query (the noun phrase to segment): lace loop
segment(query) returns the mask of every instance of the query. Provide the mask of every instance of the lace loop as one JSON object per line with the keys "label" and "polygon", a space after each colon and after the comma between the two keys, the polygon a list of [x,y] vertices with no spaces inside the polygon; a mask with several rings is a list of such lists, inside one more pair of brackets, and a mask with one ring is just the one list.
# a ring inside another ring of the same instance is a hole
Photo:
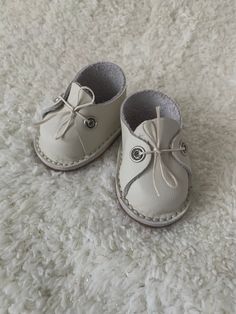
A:
{"label": "lace loop", "polygon": [[[88,87],[86,86],[82,86],[79,91],[78,104],[77,106],[73,106],[66,100],[62,96],[58,96],[56,99],[56,103],[59,103],[61,100],[65,106],[69,109],[69,112],[67,112],[68,117],[60,124],[56,132],[55,137],[56,140],[63,138],[66,133],[73,124],[76,116],[78,115],[81,118],[86,122],[88,122],[89,121],[86,116],[83,115],[80,111],[81,109],[89,106],[94,104],[95,98],[94,92]],[[92,95],[92,99],[88,102],[83,104],[80,104],[82,97],[82,91],[86,91],[87,90]],[[57,112],[47,117],[38,122],[33,125],[37,126],[43,124],[51,119],[57,115],[58,114]]]}
{"label": "lace loop", "polygon": [[178,181],[175,175],[174,174],[168,167],[164,162],[162,156],[163,153],[182,151],[184,151],[186,147],[172,148],[167,148],[161,149],[160,146],[160,107],[156,107],[157,116],[156,123],[152,123],[150,133],[147,129],[144,124],[143,129],[145,133],[148,137],[150,142],[153,147],[153,150],[147,151],[140,153],[143,155],[149,154],[153,154],[154,156],[154,161],[152,173],[154,187],[156,192],[159,197],[160,195],[157,184],[157,174],[158,172],[156,168],[158,161],[160,167],[161,175],[164,180],[169,187],[174,189],[178,187]]}

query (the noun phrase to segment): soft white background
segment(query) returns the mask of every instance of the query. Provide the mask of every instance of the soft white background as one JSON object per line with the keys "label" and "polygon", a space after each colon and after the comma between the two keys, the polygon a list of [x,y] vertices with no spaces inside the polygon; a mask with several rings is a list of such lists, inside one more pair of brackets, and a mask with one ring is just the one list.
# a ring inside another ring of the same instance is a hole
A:
{"label": "soft white background", "polygon": [[[61,313],[65,314],[110,313],[227,314],[236,313],[236,210],[235,205],[236,175],[236,0],[202,0],[196,1],[178,0],[166,1],[156,0],[138,1],[99,0],[85,1],[0,0],[0,280],[0,313]],[[50,170],[40,163],[32,147],[33,130],[31,124],[36,111],[50,104],[52,99],[64,90],[67,85],[82,66],[99,60],[112,61],[119,64],[127,75],[128,93],[147,88],[159,89],[179,102],[181,108],[192,159],[194,192],[192,206],[184,218],[172,226],[157,230],[144,227],[133,221],[119,208],[115,193],[114,182],[118,141],[99,159],[79,171],[63,173]]]}

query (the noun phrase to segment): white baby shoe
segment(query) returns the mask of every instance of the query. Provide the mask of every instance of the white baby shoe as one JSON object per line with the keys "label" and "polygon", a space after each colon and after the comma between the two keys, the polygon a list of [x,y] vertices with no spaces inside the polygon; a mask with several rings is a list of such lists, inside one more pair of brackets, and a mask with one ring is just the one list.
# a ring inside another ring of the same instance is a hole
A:
{"label": "white baby shoe", "polygon": [[58,170],[69,170],[76,169],[92,161],[104,152],[120,133],[120,107],[126,96],[126,81],[124,73],[119,66],[109,62],[101,62],[87,66],[80,71],[69,85],[64,94],[56,98],[54,105],[44,111],[41,121],[35,125],[39,127],[34,143],[35,151],[44,164],[52,168]]}
{"label": "white baby shoe", "polygon": [[161,227],[172,223],[181,218],[188,208],[190,203],[189,198],[189,194],[191,183],[191,170],[187,146],[183,137],[180,111],[176,103],[165,95],[159,92],[150,90],[137,93],[125,100],[121,108],[121,117],[122,143],[118,155],[118,161],[116,181],[117,196],[122,207],[128,214],[137,221],[146,225],[156,227]]}

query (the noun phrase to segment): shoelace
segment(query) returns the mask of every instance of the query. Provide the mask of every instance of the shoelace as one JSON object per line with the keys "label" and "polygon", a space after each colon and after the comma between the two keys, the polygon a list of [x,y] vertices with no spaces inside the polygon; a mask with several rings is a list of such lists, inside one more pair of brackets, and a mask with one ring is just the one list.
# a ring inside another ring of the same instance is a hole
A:
{"label": "shoelace", "polygon": [[[88,122],[88,120],[84,115],[79,112],[81,109],[89,106],[94,104],[95,98],[94,92],[88,87],[86,86],[82,86],[79,91],[78,104],[77,106],[73,106],[61,96],[58,96],[58,99],[55,104],[59,103],[61,100],[64,104],[70,110],[65,114],[69,116],[59,125],[59,126],[55,135],[55,139],[58,139],[63,138],[66,133],[73,124],[76,116],[77,115],[82,118],[85,122]],[[92,96],[92,98],[90,102],[80,105],[81,100],[82,96],[82,91],[86,91],[86,90],[90,92]],[[54,117],[59,113],[57,112],[53,114],[52,114],[47,118],[45,118],[38,122],[33,125],[37,126],[41,125],[48,121]],[[81,145],[82,145],[84,150],[85,150],[84,146],[80,138]]]}
{"label": "shoelace", "polygon": [[160,196],[158,189],[156,177],[157,171],[156,167],[157,165],[158,160],[159,162],[162,177],[168,186],[172,188],[177,188],[178,186],[178,181],[175,175],[174,174],[163,161],[162,156],[163,153],[171,152],[184,151],[185,149],[184,147],[176,148],[161,149],[160,146],[160,106],[156,107],[157,116],[156,123],[152,122],[152,128],[151,133],[147,131],[147,130],[143,124],[143,129],[145,133],[149,138],[151,144],[154,148],[154,149],[150,151],[146,151],[140,154],[153,154],[154,156],[154,161],[152,173],[154,187],[158,196]]}

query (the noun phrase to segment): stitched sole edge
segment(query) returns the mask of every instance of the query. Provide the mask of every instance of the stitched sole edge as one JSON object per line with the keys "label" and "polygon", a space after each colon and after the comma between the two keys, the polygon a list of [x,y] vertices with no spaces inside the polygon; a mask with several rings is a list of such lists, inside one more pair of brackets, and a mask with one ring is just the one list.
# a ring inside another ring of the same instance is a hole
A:
{"label": "stitched sole edge", "polygon": [[188,196],[185,202],[184,203],[182,208],[172,213],[168,214],[164,217],[147,217],[142,214],[137,210],[132,207],[129,203],[127,199],[122,197],[122,194],[120,186],[119,173],[121,162],[122,160],[121,145],[118,152],[117,170],[116,179],[116,192],[118,200],[123,210],[132,218],[136,221],[144,225],[151,227],[164,227],[172,224],[177,221],[185,214],[189,207],[191,202],[190,199],[190,189],[188,195]]}
{"label": "stitched sole edge", "polygon": [[106,150],[115,140],[120,134],[120,128],[110,135],[110,136],[105,142],[101,144],[99,148],[96,151],[82,159],[78,161],[73,162],[66,164],[52,160],[42,152],[39,146],[39,135],[36,135],[36,136],[33,143],[34,143],[34,148],[37,155],[44,164],[54,170],[69,171],[78,169],[86,165],[94,160],[104,153]]}

